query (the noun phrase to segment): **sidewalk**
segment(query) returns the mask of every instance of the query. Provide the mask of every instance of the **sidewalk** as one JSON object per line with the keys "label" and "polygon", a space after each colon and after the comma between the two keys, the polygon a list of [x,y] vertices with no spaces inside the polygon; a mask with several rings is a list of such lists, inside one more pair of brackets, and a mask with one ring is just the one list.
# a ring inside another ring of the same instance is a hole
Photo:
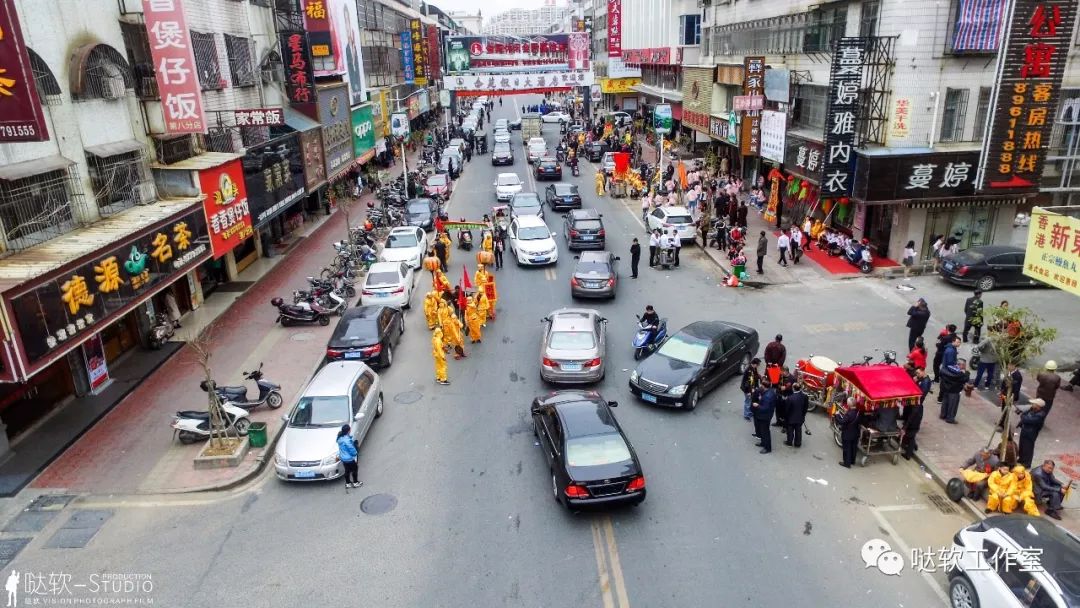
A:
{"label": "sidewalk", "polygon": [[[30,487],[98,494],[172,493],[227,488],[256,475],[271,456],[282,423],[281,419],[323,359],[326,341],[334,328],[315,325],[290,328],[279,327],[269,301],[306,285],[304,277],[318,274],[333,256],[332,243],[346,237],[345,213],[336,212],[312,223],[287,255],[266,260],[260,269],[266,274],[245,279],[257,281],[242,293],[220,292],[211,296],[200,310],[185,316],[178,337],[188,339],[207,325],[211,325],[211,363],[216,381],[224,385],[243,384],[242,373],[264,363],[265,378],[281,385],[285,406],[275,411],[261,406],[250,413],[252,421],[266,423],[270,442],[266,448],[251,449],[240,467],[210,470],[194,470],[193,460],[204,444],[182,445],[174,438],[170,423],[176,410],[206,408],[206,396],[198,387],[203,374],[191,348],[186,345],[142,382],[39,475]],[[373,199],[373,194],[349,201],[353,222],[361,221],[363,204]],[[394,178],[401,172],[402,162],[388,170]]]}
{"label": "sidewalk", "polygon": [[[962,394],[957,424],[949,425],[938,417],[939,408],[936,399],[938,388],[935,384],[934,393],[927,398],[923,421],[917,440],[919,448],[914,458],[943,485],[950,479],[957,476],[961,465],[993,437],[992,450],[1000,443],[1000,434],[995,434],[994,430],[1001,413],[997,403],[997,391],[975,390],[969,398]],[[1064,483],[1073,480],[1080,482],[1080,393],[1058,390],[1050,416],[1035,445],[1033,466],[1038,466],[1045,459],[1053,459],[1057,465],[1055,476]],[[1075,533],[1080,533],[1080,494],[1074,493],[1065,503],[1061,525]],[[1022,403],[1034,395],[1036,383],[1033,377],[1024,372]],[[981,514],[985,507],[985,502],[973,502],[963,499],[975,513]],[[1014,427],[1017,421],[1015,413],[1010,419]]]}

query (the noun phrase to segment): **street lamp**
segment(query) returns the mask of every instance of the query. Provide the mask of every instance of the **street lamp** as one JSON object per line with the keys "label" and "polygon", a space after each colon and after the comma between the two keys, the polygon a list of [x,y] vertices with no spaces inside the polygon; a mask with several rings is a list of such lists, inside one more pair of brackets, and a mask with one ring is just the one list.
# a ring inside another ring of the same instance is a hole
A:
{"label": "street lamp", "polygon": [[[407,160],[405,144],[405,138],[403,137],[401,142],[401,146],[404,184],[406,196],[408,196],[409,189]],[[402,113],[402,102],[406,102],[410,98],[424,90],[423,88],[418,88],[417,90],[403,98],[390,98],[396,103],[397,107],[396,113]]]}

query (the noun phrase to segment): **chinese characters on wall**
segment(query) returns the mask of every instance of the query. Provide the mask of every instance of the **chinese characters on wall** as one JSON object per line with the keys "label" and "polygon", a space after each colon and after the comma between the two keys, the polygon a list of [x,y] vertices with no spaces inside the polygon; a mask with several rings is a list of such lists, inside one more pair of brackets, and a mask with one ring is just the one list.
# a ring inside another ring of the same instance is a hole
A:
{"label": "chinese characters on wall", "polygon": [[282,31],[280,35],[282,52],[286,75],[286,94],[291,103],[306,104],[315,102],[314,79],[314,73],[306,33],[297,31]]}
{"label": "chinese characters on wall", "polygon": [[848,195],[852,192],[859,97],[868,38],[843,38],[838,41],[833,57],[828,93],[824,141],[825,147],[824,172],[821,178],[821,193],[823,197],[840,197]]}
{"label": "chinese characters on wall", "polygon": [[[757,156],[760,152],[760,133],[761,123],[760,110],[748,110],[743,114],[741,126],[741,153],[745,156]],[[764,96],[765,60],[764,56],[745,57],[744,67],[743,96]]]}
{"label": "chinese characters on wall", "polygon": [[181,0],[143,0],[144,16],[161,103],[166,132],[176,134],[207,132],[202,102],[200,82]]}
{"label": "chinese characters on wall", "polygon": [[332,55],[331,23],[329,17],[327,4],[329,0],[302,0],[304,12],[304,22],[310,46],[311,57],[327,57]]}
{"label": "chinese characters on wall", "polygon": [[608,24],[607,28],[608,40],[608,58],[622,58],[621,36],[622,32],[621,23],[621,0],[608,0],[607,5],[607,14]]}
{"label": "chinese characters on wall", "polygon": [[1059,215],[1036,207],[1032,212],[1023,271],[1025,275],[1080,296],[1080,219]]}
{"label": "chinese characters on wall", "polygon": [[428,65],[426,43],[426,39],[423,32],[421,19],[410,19],[410,34],[411,46],[414,59],[415,84],[419,86],[426,86],[428,82]]}
{"label": "chinese characters on wall", "polygon": [[260,108],[256,109],[243,109],[234,111],[234,121],[237,126],[281,126],[285,124],[284,117],[284,110],[281,108]]}
{"label": "chinese characters on wall", "polygon": [[28,53],[23,40],[18,17],[13,0],[0,0],[0,142],[33,141],[43,141],[48,140],[43,111],[34,83]]}
{"label": "chinese characters on wall", "polygon": [[415,59],[413,51],[411,32],[407,31],[400,34],[401,42],[401,58],[405,83],[410,84],[415,84]]}
{"label": "chinese characters on wall", "polygon": [[898,98],[893,101],[891,120],[890,118],[888,137],[891,140],[903,140],[907,139],[910,129],[911,111],[912,107],[910,98]]}
{"label": "chinese characters on wall", "polygon": [[865,155],[859,157],[853,192],[856,198],[866,201],[893,201],[917,199],[951,198],[975,195],[975,180],[979,157],[978,151],[961,151],[912,154],[902,156],[888,155]]}
{"label": "chinese characters on wall", "polygon": [[235,160],[216,167],[200,171],[199,176],[201,190],[204,195],[204,208],[214,259],[220,258],[253,235],[252,220],[243,177],[243,168],[240,160]]}

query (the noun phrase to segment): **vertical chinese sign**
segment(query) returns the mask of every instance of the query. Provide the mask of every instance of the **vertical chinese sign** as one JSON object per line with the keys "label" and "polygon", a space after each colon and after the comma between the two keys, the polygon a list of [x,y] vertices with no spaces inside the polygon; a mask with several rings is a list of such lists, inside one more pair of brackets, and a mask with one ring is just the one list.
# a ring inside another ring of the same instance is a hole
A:
{"label": "vertical chinese sign", "polygon": [[310,104],[315,102],[314,85],[314,74],[308,41],[304,32],[284,30],[280,34],[281,45],[286,74],[286,93],[290,103],[297,104]]}
{"label": "vertical chinese sign", "polygon": [[1076,295],[1080,295],[1080,220],[1035,207],[1032,212],[1024,264],[1023,274]]}
{"label": "vertical chinese sign", "polygon": [[622,28],[621,27],[621,0],[608,0],[607,5],[608,17],[608,58],[621,58],[622,54],[621,39]]}
{"label": "vertical chinese sign", "polygon": [[206,133],[206,124],[197,69],[181,0],[143,0],[144,15],[162,108],[166,132],[171,134]]}
{"label": "vertical chinese sign", "polygon": [[23,40],[18,17],[13,0],[0,0],[0,142],[45,141],[49,139],[42,108],[33,79],[28,53]]}
{"label": "vertical chinese sign", "polygon": [[411,39],[411,32],[407,31],[400,34],[401,42],[401,56],[404,78],[406,84],[415,84],[415,59]]}
{"label": "vertical chinese sign", "polygon": [[428,79],[435,82],[441,78],[441,48],[438,28],[433,25],[428,25],[426,38],[429,66]]}
{"label": "vertical chinese sign", "polygon": [[209,232],[211,247],[214,259],[220,258],[253,235],[253,225],[244,180],[243,166],[241,160],[233,160],[223,165],[198,172],[201,191],[204,195],[204,211]]}
{"label": "vertical chinese sign", "polygon": [[910,98],[896,98],[893,103],[892,115],[889,124],[888,138],[891,140],[903,140],[907,139],[910,129],[911,110],[912,106]]}
{"label": "vertical chinese sign", "polygon": [[427,86],[428,82],[428,68],[426,48],[421,20],[419,19],[410,19],[410,35],[411,47],[414,57],[414,62],[415,84],[418,86]]}
{"label": "vertical chinese sign", "polygon": [[302,0],[304,12],[304,24],[307,34],[311,57],[315,58],[328,57],[333,54],[332,45],[331,23],[328,13],[328,0]]}
{"label": "vertical chinese sign", "polygon": [[1013,0],[1004,41],[999,52],[995,90],[980,163],[978,186],[982,192],[1007,194],[1033,191],[1037,189],[1050,137],[1053,117],[1057,108],[1066,61],[1072,39],[1077,7],[1077,0]]}
{"label": "vertical chinese sign", "polygon": [[854,167],[859,95],[868,42],[867,38],[842,38],[838,42],[834,53],[829,84],[824,138],[825,154],[821,192],[822,198],[841,197],[850,195],[854,182]]}
{"label": "vertical chinese sign", "polygon": [[[747,110],[743,115],[741,125],[740,151],[743,156],[759,156],[760,149],[761,109],[756,110]],[[761,56],[754,56],[744,58],[744,73],[743,96],[764,96],[765,58]]]}

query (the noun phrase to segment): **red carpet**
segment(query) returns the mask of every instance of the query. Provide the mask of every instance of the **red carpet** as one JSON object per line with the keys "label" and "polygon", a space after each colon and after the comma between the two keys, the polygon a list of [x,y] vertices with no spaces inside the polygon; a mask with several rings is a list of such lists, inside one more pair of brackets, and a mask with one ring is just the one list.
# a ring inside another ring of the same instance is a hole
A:
{"label": "red carpet", "polygon": [[[847,274],[858,273],[859,271],[856,267],[850,264],[842,257],[835,257],[829,256],[826,252],[819,250],[816,246],[812,249],[808,250],[804,250],[804,257],[812,260],[828,272],[834,274]],[[900,266],[899,264],[891,259],[875,257],[873,260],[873,268],[880,268]]]}

